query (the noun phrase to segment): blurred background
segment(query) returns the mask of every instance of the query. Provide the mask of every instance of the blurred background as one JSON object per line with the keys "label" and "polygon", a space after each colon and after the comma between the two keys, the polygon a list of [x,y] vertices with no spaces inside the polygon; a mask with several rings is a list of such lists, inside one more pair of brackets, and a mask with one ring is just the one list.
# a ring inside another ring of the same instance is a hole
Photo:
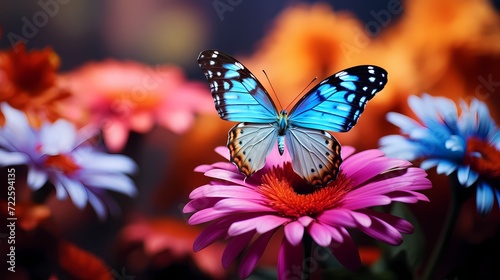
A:
{"label": "blurred background", "polygon": [[[407,105],[408,96],[426,92],[435,96],[445,96],[456,101],[478,99],[487,104],[494,119],[500,122],[500,1],[473,0],[463,1],[439,0],[404,1],[394,0],[360,1],[332,0],[328,1],[164,0],[123,1],[41,0],[37,1],[0,1],[0,51],[7,53],[18,43],[24,43],[27,51],[51,48],[60,60],[56,71],[61,83],[74,96],[91,95],[125,83],[129,73],[136,71],[138,83],[149,77],[168,73],[158,86],[169,88],[169,99],[164,110],[184,104],[183,91],[188,85],[199,99],[198,104],[186,104],[186,112],[166,117],[177,121],[162,120],[140,128],[131,127],[124,137],[113,142],[113,131],[103,132],[100,140],[109,152],[126,154],[137,162],[140,171],[133,177],[139,193],[133,198],[111,193],[117,209],[104,221],[98,219],[91,207],[79,210],[68,201],[58,201],[50,190],[34,194],[27,188],[17,199],[28,201],[41,196],[46,207],[41,211],[28,207],[32,224],[18,229],[18,271],[15,275],[0,271],[9,279],[85,279],[88,271],[101,272],[101,279],[227,279],[235,278],[234,268],[223,271],[220,261],[223,244],[215,244],[199,253],[192,253],[191,245],[201,228],[188,226],[182,211],[191,190],[209,181],[193,171],[196,166],[223,160],[212,150],[227,143],[227,132],[235,123],[222,121],[217,115],[204,77],[196,62],[199,52],[205,49],[219,49],[239,59],[270,89],[261,70],[265,69],[282,105],[289,104],[315,76],[320,80],[342,69],[359,64],[376,64],[389,72],[389,81],[385,89],[370,102],[356,127],[346,134],[334,134],[342,145],[351,145],[359,150],[376,148],[379,137],[399,132],[384,119],[389,110],[412,115]],[[468,264],[487,276],[493,268],[493,248],[500,247],[498,206],[488,217],[478,216],[473,199],[463,210],[441,271],[460,270],[460,265]],[[437,237],[448,204],[449,192],[446,179],[430,170],[434,188],[425,193],[432,201],[410,206],[424,244],[420,262],[426,259]],[[70,96],[60,115],[82,125],[92,119],[92,114],[75,105],[74,98]],[[365,266],[374,264],[383,253],[379,246],[359,237],[361,251]],[[277,262],[272,246],[261,262],[263,267],[272,267]],[[393,271],[385,278],[394,279],[408,272]],[[64,253],[52,249],[66,243]],[[176,77],[180,82],[173,86],[169,77]],[[25,170],[19,167],[19,184]],[[70,260],[65,263],[61,261],[62,254]],[[0,245],[4,251],[6,243],[2,238]],[[270,277],[264,273],[254,279]]]}

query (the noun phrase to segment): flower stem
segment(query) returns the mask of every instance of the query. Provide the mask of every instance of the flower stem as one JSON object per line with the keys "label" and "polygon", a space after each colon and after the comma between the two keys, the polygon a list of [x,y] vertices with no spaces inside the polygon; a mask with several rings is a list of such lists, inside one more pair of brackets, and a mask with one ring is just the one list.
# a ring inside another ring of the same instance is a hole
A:
{"label": "flower stem", "polygon": [[449,176],[450,181],[451,193],[451,199],[444,225],[442,229],[438,240],[435,246],[429,261],[423,275],[423,279],[428,280],[436,277],[435,276],[436,270],[451,239],[452,233],[456,223],[459,212],[463,203],[467,197],[467,189],[460,185],[456,172]]}
{"label": "flower stem", "polygon": [[302,280],[307,280],[311,279],[311,273],[312,275],[311,266],[311,255],[312,251],[313,243],[312,237],[307,233],[304,233],[304,234],[302,242],[304,254],[303,266],[302,275]]}

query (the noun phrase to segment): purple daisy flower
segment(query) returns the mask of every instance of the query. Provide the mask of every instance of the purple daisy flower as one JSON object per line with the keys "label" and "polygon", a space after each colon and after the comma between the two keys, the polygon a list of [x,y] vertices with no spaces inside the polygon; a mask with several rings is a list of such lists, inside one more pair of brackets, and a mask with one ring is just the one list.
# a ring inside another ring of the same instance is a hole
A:
{"label": "purple daisy flower", "polygon": [[[338,178],[322,188],[311,188],[293,171],[289,155],[281,158],[276,149],[268,156],[265,168],[246,179],[230,161],[199,166],[195,171],[202,172],[213,179],[211,183],[197,188],[190,195],[191,200],[184,208],[184,213],[194,213],[189,220],[191,225],[210,223],[197,238],[193,246],[195,251],[199,251],[219,239],[230,239],[222,258],[222,264],[226,268],[246,249],[239,268],[239,277],[246,278],[251,274],[265,250],[267,244],[275,232],[282,228],[285,234],[278,255],[278,273],[280,280],[301,275],[289,275],[297,272],[296,267],[302,267],[303,251],[301,244],[306,230],[316,244],[330,249],[340,263],[350,269],[359,268],[361,264],[358,250],[347,229],[357,229],[376,239],[392,245],[399,245],[403,240],[402,233],[411,233],[414,227],[406,220],[370,209],[374,206],[387,205],[394,201],[409,203],[415,203],[420,200],[428,201],[427,197],[417,191],[432,188],[424,170],[414,167],[408,161],[384,157],[380,150],[369,150],[355,154],[353,147],[342,147],[343,162]],[[228,160],[229,155],[225,147],[220,147],[215,150]]]}
{"label": "purple daisy flower", "polygon": [[135,183],[126,175],[136,171],[136,164],[128,157],[121,155],[112,155],[98,151],[92,146],[87,144],[86,140],[95,134],[77,131],[74,125],[65,120],[59,120],[53,123],[44,123],[39,129],[31,127],[23,112],[14,109],[6,103],[1,103],[1,110],[5,117],[5,125],[0,128],[0,166],[21,165],[28,165],[27,184],[34,190],[38,190],[48,181],[54,185],[58,199],[63,199],[69,196],[75,205],[79,208],[84,208],[88,201],[100,218],[104,218],[107,212],[102,197],[105,189],[122,193],[131,196],[136,194]]}

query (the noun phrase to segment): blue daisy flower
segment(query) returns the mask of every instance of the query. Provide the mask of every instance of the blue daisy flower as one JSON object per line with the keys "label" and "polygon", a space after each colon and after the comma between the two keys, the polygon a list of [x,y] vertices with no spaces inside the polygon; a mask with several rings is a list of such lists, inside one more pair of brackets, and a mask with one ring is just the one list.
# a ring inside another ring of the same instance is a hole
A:
{"label": "blue daisy flower", "polygon": [[107,211],[103,199],[106,195],[104,190],[111,190],[131,196],[136,195],[136,188],[134,182],[126,174],[134,173],[138,166],[127,156],[107,154],[99,151],[94,147],[88,144],[87,140],[95,134],[77,131],[73,124],[65,120],[59,120],[53,123],[45,123],[39,128],[33,128],[29,123],[25,114],[11,107],[3,102],[0,107],[5,119],[5,125],[0,128],[0,166],[21,165],[28,165],[27,184],[34,190],[38,190],[48,181],[55,187],[57,199],[63,199],[69,196],[75,205],[81,209],[88,203],[92,206],[100,218],[105,218]]}
{"label": "blue daisy flower", "polygon": [[398,113],[391,112],[386,116],[389,121],[401,129],[403,135],[391,135],[381,138],[379,142],[381,148],[388,156],[412,160],[422,160],[420,168],[427,169],[435,167],[438,174],[445,174],[449,176],[455,172],[460,185],[466,188],[476,185],[476,203],[478,212],[484,215],[489,213],[493,207],[495,196],[500,206],[500,131],[491,117],[485,104],[474,98],[469,105],[462,100],[460,104],[461,112],[459,116],[456,104],[452,100],[442,97],[435,97],[425,94],[421,97],[410,96],[408,102],[419,121]]}

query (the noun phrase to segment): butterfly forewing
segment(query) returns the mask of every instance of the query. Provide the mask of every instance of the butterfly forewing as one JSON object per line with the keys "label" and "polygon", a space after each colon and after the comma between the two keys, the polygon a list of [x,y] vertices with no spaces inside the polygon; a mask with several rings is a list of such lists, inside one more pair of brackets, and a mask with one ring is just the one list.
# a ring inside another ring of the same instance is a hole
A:
{"label": "butterfly forewing", "polygon": [[383,69],[376,66],[363,65],[346,69],[335,74],[322,81],[307,93],[292,109],[289,115],[289,119],[290,123],[297,126],[320,130],[326,130],[338,132],[344,132],[348,131],[356,124],[368,101],[378,92],[383,89],[387,81],[387,72]]}
{"label": "butterfly forewing", "polygon": [[274,146],[277,140],[277,129],[271,125],[266,125],[251,123],[239,123],[229,131],[228,144],[227,143],[230,153],[230,159],[238,167],[239,171],[248,177],[265,165],[265,161],[267,156]]}
{"label": "butterfly forewing", "polygon": [[286,136],[287,147],[292,158],[292,163],[294,171],[306,180],[310,184],[316,186],[322,186],[337,177],[342,159],[340,155],[341,147],[337,140],[327,132],[318,130],[294,127],[291,127]]}
{"label": "butterfly forewing", "polygon": [[207,50],[200,53],[198,60],[199,66],[203,71],[209,83],[217,112],[222,119],[237,122],[268,123],[276,121],[278,114],[277,110],[268,93],[252,73],[238,61],[225,53],[215,50]]}

